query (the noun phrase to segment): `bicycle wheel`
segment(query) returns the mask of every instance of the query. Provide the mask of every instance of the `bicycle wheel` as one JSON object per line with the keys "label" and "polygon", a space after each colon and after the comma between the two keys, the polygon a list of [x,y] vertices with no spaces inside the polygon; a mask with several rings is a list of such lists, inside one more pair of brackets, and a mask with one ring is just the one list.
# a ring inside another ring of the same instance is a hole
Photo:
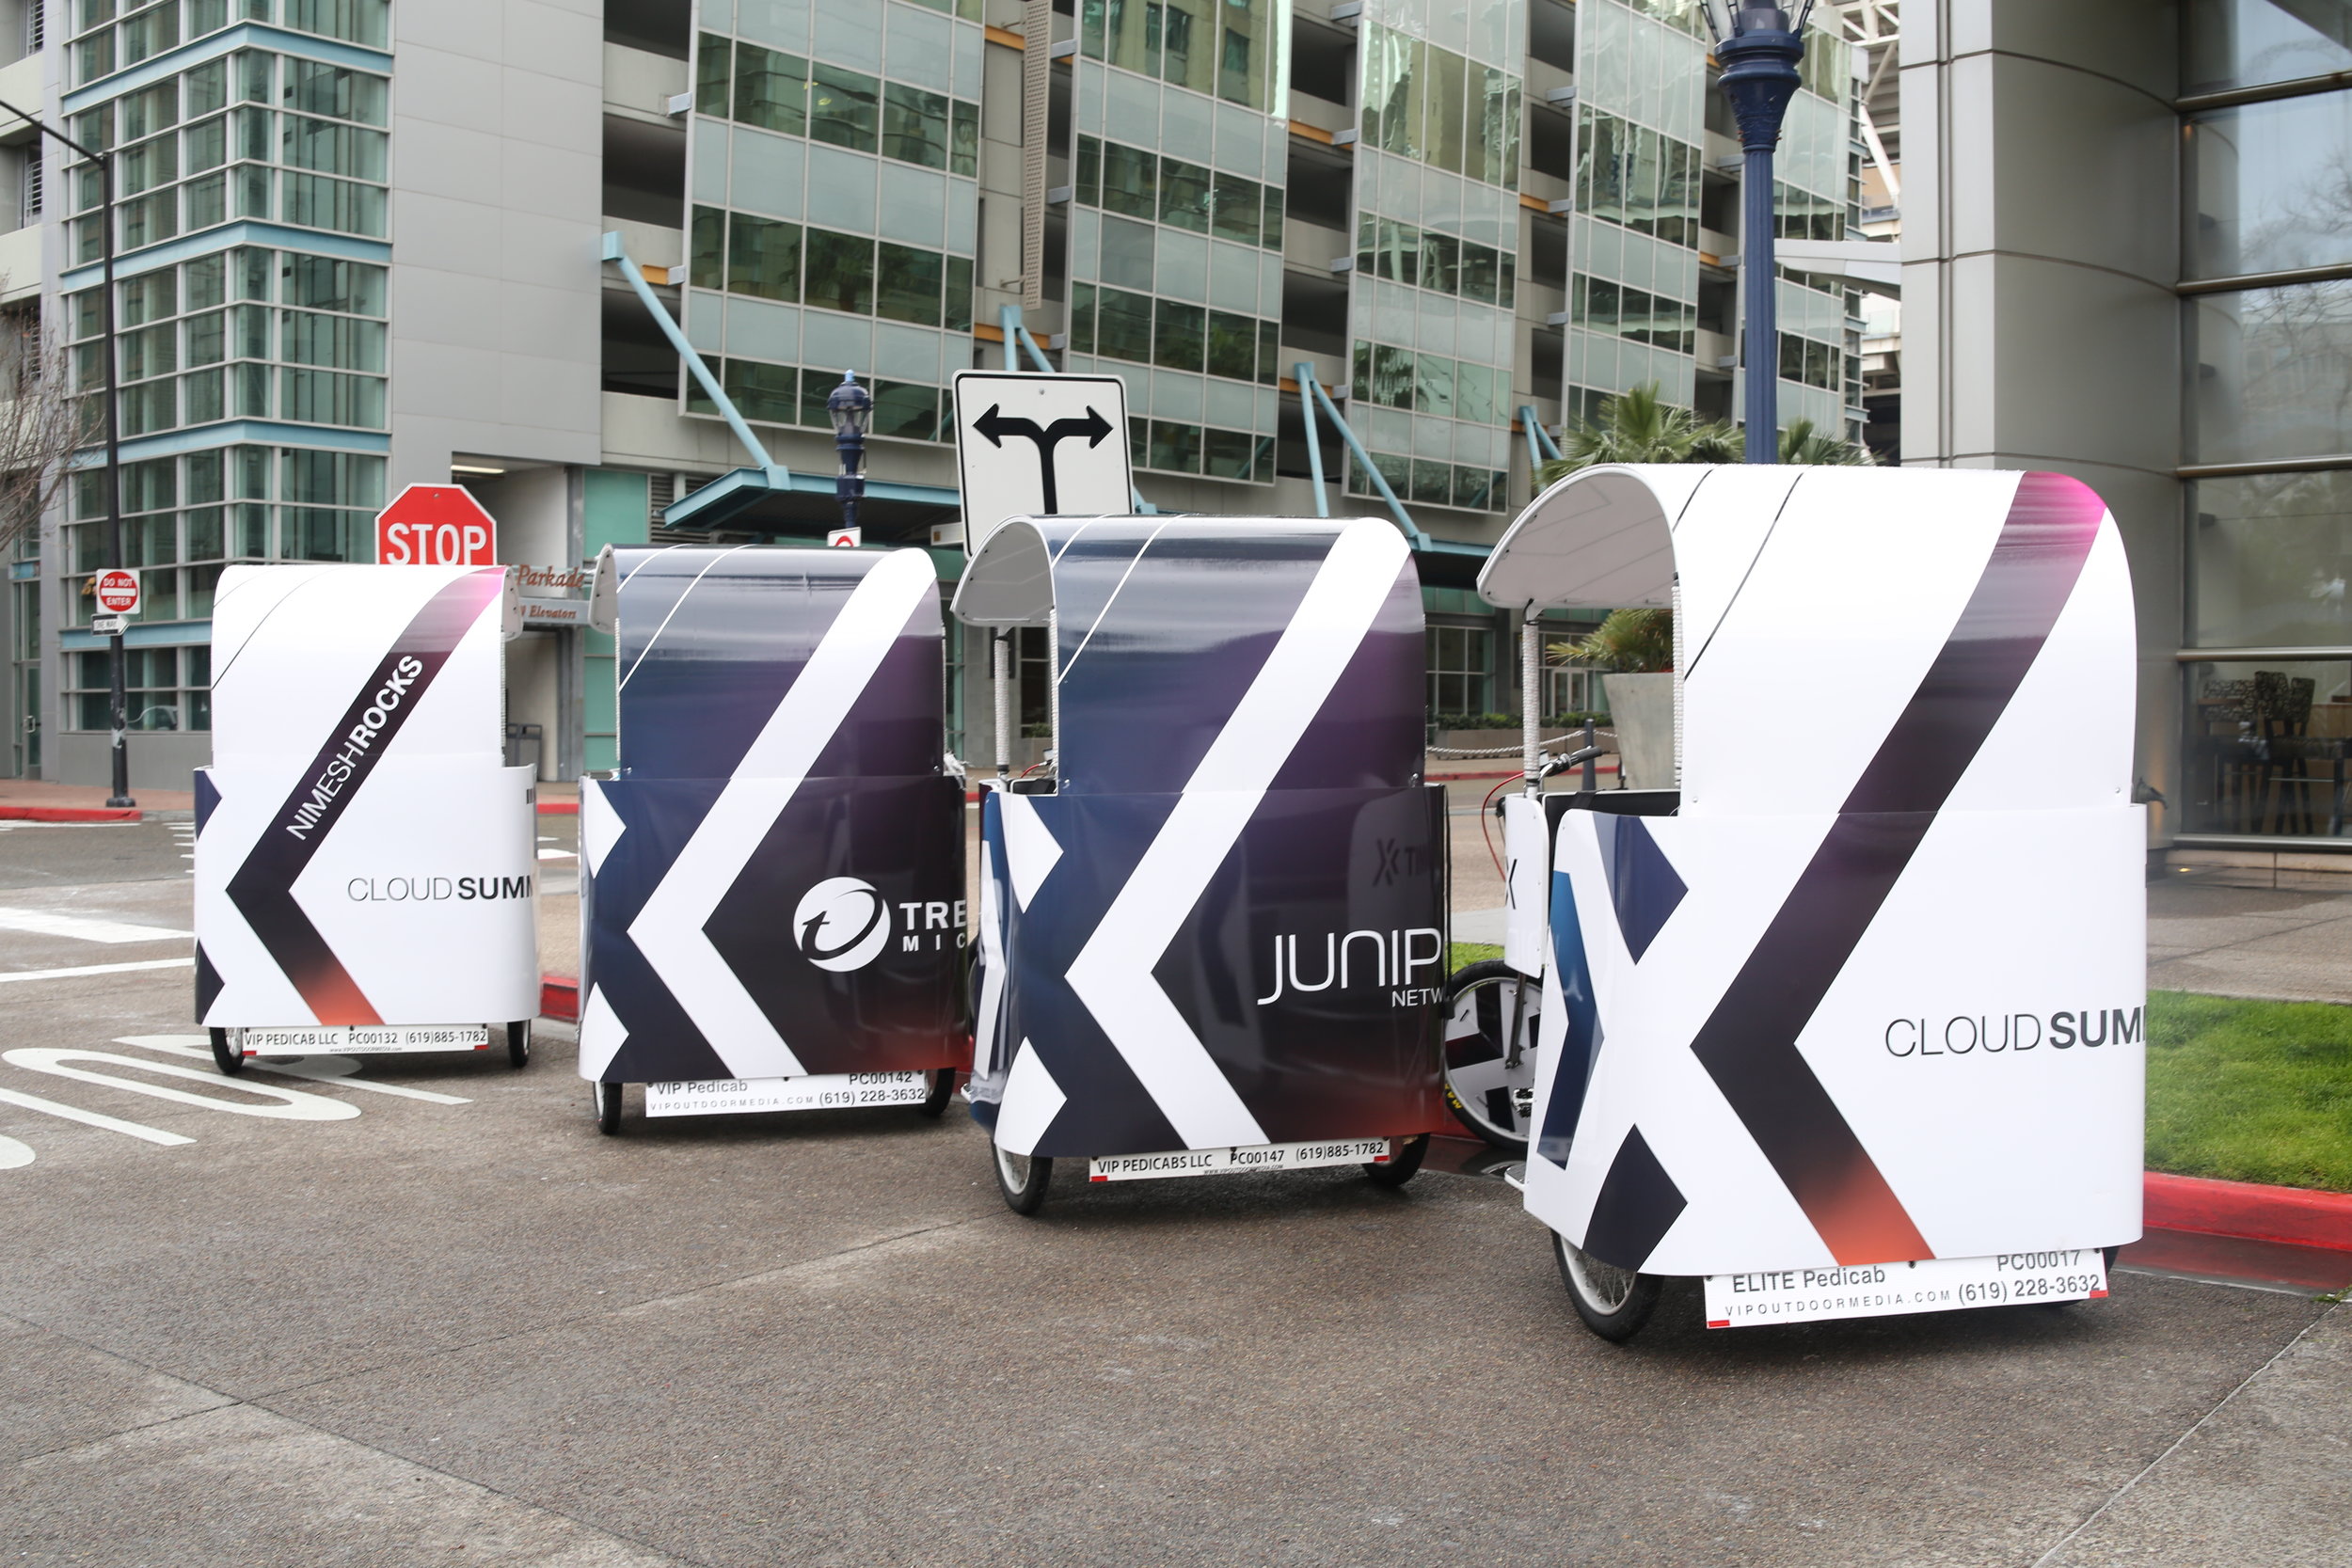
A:
{"label": "bicycle wheel", "polygon": [[[1499,960],[1486,960],[1456,971],[1448,980],[1443,1067],[1448,1104],[1460,1121],[1492,1146],[1513,1153],[1524,1153],[1528,1145],[1538,1059],[1536,1047],[1541,985]],[[1517,1052],[1512,1051],[1514,1017],[1518,1020]]]}
{"label": "bicycle wheel", "polygon": [[1391,1189],[1403,1187],[1420,1169],[1430,1146],[1430,1134],[1423,1133],[1412,1138],[1399,1140],[1390,1160],[1384,1164],[1366,1163],[1363,1166],[1366,1176],[1375,1183]]}
{"label": "bicycle wheel", "polygon": [[521,1069],[529,1061],[531,1038],[531,1024],[529,1021],[507,1022],[505,1029],[511,1068]]}
{"label": "bicycle wheel", "polygon": [[618,1083],[591,1082],[592,1112],[600,1132],[607,1135],[616,1135],[619,1132],[622,1109],[622,1085]]}
{"label": "bicycle wheel", "polygon": [[1053,1162],[1050,1158],[1016,1154],[992,1144],[995,1169],[1001,1192],[1009,1207],[1019,1215],[1034,1215],[1043,1204],[1050,1182]]}
{"label": "bicycle wheel", "polygon": [[1639,1273],[1609,1264],[1570,1244],[1556,1231],[1552,1237],[1557,1265],[1579,1316],[1595,1334],[1614,1343],[1629,1340],[1646,1323],[1658,1301],[1662,1276]]}
{"label": "bicycle wheel", "polygon": [[217,1068],[223,1074],[232,1076],[242,1074],[246,1066],[239,1046],[232,1042],[230,1030],[215,1027],[209,1030],[212,1053]]}
{"label": "bicycle wheel", "polygon": [[932,1072],[927,1097],[916,1108],[919,1115],[927,1118],[936,1119],[942,1117],[950,1102],[958,1075],[955,1069],[941,1069]]}

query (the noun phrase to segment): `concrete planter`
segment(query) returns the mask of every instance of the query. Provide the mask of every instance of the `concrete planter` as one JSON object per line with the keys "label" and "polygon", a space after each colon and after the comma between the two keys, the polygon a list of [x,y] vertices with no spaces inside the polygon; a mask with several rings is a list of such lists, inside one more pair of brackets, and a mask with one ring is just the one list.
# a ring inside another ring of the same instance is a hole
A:
{"label": "concrete planter", "polygon": [[1670,673],[1605,674],[1603,680],[1611,709],[1611,724],[1617,736],[1624,787],[1634,789],[1670,789],[1676,786],[1673,697],[1675,676]]}

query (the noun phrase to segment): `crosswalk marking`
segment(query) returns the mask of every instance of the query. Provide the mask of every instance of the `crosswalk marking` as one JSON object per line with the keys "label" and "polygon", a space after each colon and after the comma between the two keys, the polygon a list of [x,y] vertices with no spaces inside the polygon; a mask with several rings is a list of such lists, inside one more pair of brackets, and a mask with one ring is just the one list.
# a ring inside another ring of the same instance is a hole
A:
{"label": "crosswalk marking", "polygon": [[0,908],[0,929],[114,944],[192,939],[192,931],[48,911]]}
{"label": "crosswalk marking", "polygon": [[169,958],[143,960],[25,972],[0,972],[0,984],[17,982],[39,981],[143,971],[194,967],[193,956]]}

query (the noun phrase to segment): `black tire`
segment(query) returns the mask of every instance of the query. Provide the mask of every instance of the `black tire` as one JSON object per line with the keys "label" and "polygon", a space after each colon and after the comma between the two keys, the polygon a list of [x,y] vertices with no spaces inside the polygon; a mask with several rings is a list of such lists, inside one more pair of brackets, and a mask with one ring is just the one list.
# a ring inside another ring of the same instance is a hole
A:
{"label": "black tire", "polygon": [[956,1083],[957,1074],[955,1069],[941,1069],[932,1072],[929,1095],[917,1107],[918,1114],[926,1118],[936,1119],[942,1117],[950,1102]]}
{"label": "black tire", "polygon": [[[1528,1146],[1537,1064],[1536,1037],[1542,982],[1525,976],[1498,958],[1468,965],[1449,976],[1445,996],[1443,1067],[1448,1107],[1468,1129],[1496,1148],[1523,1155]],[[1521,1045],[1517,1067],[1509,1066],[1508,1043],[1515,1009],[1520,1017]]]}
{"label": "black tire", "polygon": [[1392,1189],[1403,1187],[1419,1170],[1426,1155],[1430,1143],[1430,1134],[1424,1133],[1412,1138],[1398,1141],[1390,1160],[1384,1164],[1366,1163],[1363,1168],[1369,1180],[1380,1186]]}
{"label": "black tire", "polygon": [[1555,1260],[1577,1312],[1591,1332],[1616,1344],[1629,1340],[1646,1323],[1657,1304],[1663,1276],[1623,1270],[1592,1258],[1553,1232]]}
{"label": "black tire", "polygon": [[1050,1183],[1053,1163],[1050,1158],[1017,1155],[992,1144],[992,1151],[1000,1191],[1009,1207],[1017,1214],[1033,1215],[1042,1207]]}
{"label": "black tire", "polygon": [[231,1048],[229,1030],[223,1028],[211,1028],[209,1032],[212,1053],[217,1069],[225,1075],[231,1076],[241,1075],[245,1069],[245,1062],[240,1052]]}
{"label": "black tire", "polygon": [[620,1129],[622,1103],[622,1085],[615,1083],[596,1082],[591,1084],[593,1111],[599,1132],[607,1135],[616,1135]]}
{"label": "black tire", "polygon": [[520,1069],[526,1067],[530,1059],[531,1025],[529,1021],[510,1022],[506,1026],[508,1053],[512,1069]]}

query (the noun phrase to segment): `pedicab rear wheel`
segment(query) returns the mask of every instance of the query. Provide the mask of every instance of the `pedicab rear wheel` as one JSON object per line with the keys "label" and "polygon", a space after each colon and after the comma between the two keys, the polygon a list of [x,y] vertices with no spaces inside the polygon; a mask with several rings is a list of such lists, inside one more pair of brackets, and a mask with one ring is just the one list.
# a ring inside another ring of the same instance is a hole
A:
{"label": "pedicab rear wheel", "polygon": [[618,1083],[591,1082],[592,1108],[599,1132],[607,1135],[616,1135],[619,1130],[622,1105],[622,1085]]}
{"label": "pedicab rear wheel", "polygon": [[[1526,1152],[1538,1059],[1535,1037],[1542,984],[1496,958],[1468,965],[1449,975],[1446,987],[1443,1057],[1444,1088],[1449,1108],[1467,1128],[1493,1147],[1517,1155]],[[1519,1021],[1519,1051],[1513,1056],[1511,1035],[1515,1015]]]}
{"label": "pedicab rear wheel", "polygon": [[1018,1154],[992,1144],[995,1170],[1002,1196],[1012,1212],[1025,1216],[1035,1214],[1043,1205],[1050,1182],[1053,1162],[1050,1158]]}
{"label": "pedicab rear wheel", "polygon": [[506,1025],[507,1045],[511,1067],[518,1070],[527,1065],[530,1055],[531,1024],[529,1021],[509,1022]]}
{"label": "pedicab rear wheel", "polygon": [[245,1070],[245,1063],[240,1050],[232,1047],[229,1029],[215,1027],[208,1030],[213,1057],[218,1069],[225,1075],[239,1075]]}
{"label": "pedicab rear wheel", "polygon": [[1646,1323],[1657,1304],[1663,1276],[1627,1270],[1594,1258],[1554,1232],[1552,1237],[1556,1264],[1577,1311],[1589,1329],[1605,1339],[1620,1343],[1629,1340]]}
{"label": "pedicab rear wheel", "polygon": [[937,1069],[930,1076],[930,1085],[926,1099],[917,1105],[918,1114],[926,1118],[936,1119],[943,1115],[950,1101],[956,1082],[956,1069]]}
{"label": "pedicab rear wheel", "polygon": [[1363,1167],[1368,1178],[1375,1184],[1390,1188],[1401,1188],[1419,1171],[1428,1150],[1431,1135],[1424,1133],[1413,1138],[1398,1140],[1390,1159],[1386,1164],[1366,1163]]}

